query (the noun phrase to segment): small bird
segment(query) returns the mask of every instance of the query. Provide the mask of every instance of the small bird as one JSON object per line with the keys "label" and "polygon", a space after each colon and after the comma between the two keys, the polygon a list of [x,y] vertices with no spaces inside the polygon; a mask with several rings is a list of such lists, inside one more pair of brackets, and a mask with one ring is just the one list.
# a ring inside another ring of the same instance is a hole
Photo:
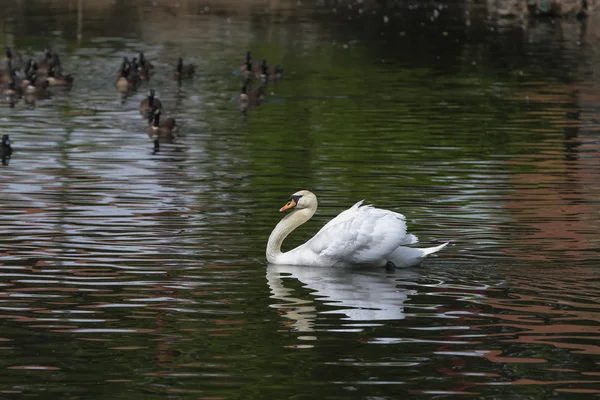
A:
{"label": "small bird", "polygon": [[9,135],[5,134],[6,135],[3,135],[0,147],[0,157],[2,161],[2,165],[4,166],[8,166],[13,151],[11,146],[10,143]]}
{"label": "small bird", "polygon": [[144,118],[148,118],[151,114],[156,109],[162,110],[162,104],[160,100],[155,96],[155,89],[150,89],[146,98],[140,102],[140,105],[139,109],[140,113]]}
{"label": "small bird", "polygon": [[180,80],[183,78],[190,78],[194,76],[195,72],[195,66],[191,64],[185,65],[183,64],[183,60],[180,56],[177,63],[176,68],[173,74],[176,79]]}

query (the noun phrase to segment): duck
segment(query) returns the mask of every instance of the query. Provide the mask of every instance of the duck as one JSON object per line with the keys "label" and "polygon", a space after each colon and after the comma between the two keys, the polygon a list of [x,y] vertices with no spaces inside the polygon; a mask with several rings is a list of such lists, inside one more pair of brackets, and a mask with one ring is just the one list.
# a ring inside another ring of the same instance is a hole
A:
{"label": "duck", "polygon": [[142,80],[149,80],[151,71],[154,67],[153,66],[145,57],[143,52],[140,52],[139,57],[138,69],[140,78]]}
{"label": "duck", "polygon": [[4,70],[0,71],[0,84],[4,84],[9,82],[12,79],[14,79],[15,73],[12,66],[12,62],[10,59],[5,62],[5,66]]}
{"label": "duck", "polygon": [[264,81],[268,79],[269,75],[269,68],[266,60],[264,59],[263,59],[260,65],[259,71],[256,73],[257,77]]}
{"label": "duck", "polygon": [[46,77],[50,67],[54,65],[57,69],[60,68],[60,60],[58,56],[50,51],[49,49],[44,49],[44,55],[37,63],[37,73],[39,77]]}
{"label": "duck", "polygon": [[56,69],[56,65],[51,65],[48,71],[48,75],[46,79],[48,82],[49,86],[72,86],[73,80],[74,79],[72,75],[67,75],[57,74]]}
{"label": "duck", "polygon": [[133,57],[129,64],[130,69],[130,73],[132,71],[136,73],[134,74],[139,74],[139,64],[137,60],[137,57]]}
{"label": "duck", "polygon": [[282,78],[283,72],[283,68],[278,64],[270,71],[269,75],[269,79],[275,80],[279,80]]}
{"label": "duck", "polygon": [[305,243],[285,253],[281,251],[281,246],[286,237],[295,229],[306,222],[315,214],[318,204],[316,195],[308,190],[301,190],[291,195],[285,205],[280,208],[280,212],[291,210],[275,227],[269,237],[266,249],[266,257],[269,264],[296,265],[315,267],[365,266],[374,267],[411,267],[419,265],[424,258],[443,249],[448,243],[437,246],[425,248],[406,247],[419,241],[415,235],[407,233],[405,216],[399,213],[366,205],[361,200],[330,221]]}
{"label": "duck", "polygon": [[240,71],[245,72],[251,72],[253,69],[252,59],[252,55],[250,51],[247,51],[245,57],[245,61],[240,67]]}
{"label": "duck", "polygon": [[10,143],[9,134],[5,134],[2,136],[2,140],[0,146],[0,157],[2,161],[2,165],[4,166],[8,166],[13,151]]}
{"label": "duck", "polygon": [[11,108],[15,106],[17,99],[18,101],[18,97],[20,94],[20,87],[16,85],[15,80],[11,79],[8,83],[8,84],[7,88],[2,90],[2,95],[3,99]]}
{"label": "duck", "polygon": [[260,73],[256,76],[261,78],[260,79],[264,81],[269,80],[279,80],[283,73],[283,69],[277,64],[274,68],[270,68],[267,63],[267,61],[263,59],[260,65]]}
{"label": "duck", "polygon": [[248,92],[248,88],[246,83],[244,83],[241,88],[240,95],[239,93],[239,98],[240,102],[249,102],[250,96],[249,98]]}
{"label": "duck", "polygon": [[24,80],[32,71],[33,64],[33,62],[31,59],[28,59],[19,72],[19,76],[23,77]]}
{"label": "duck", "polygon": [[2,93],[8,101],[9,100],[14,99],[15,96],[17,96],[19,87],[17,86],[15,80],[11,78],[8,82],[7,88],[2,90]]}
{"label": "duck", "polygon": [[23,66],[23,58],[21,53],[19,52],[15,52],[12,48],[7,46],[5,50],[4,62],[10,62],[12,66],[13,69],[18,70],[22,68]]}
{"label": "duck", "polygon": [[579,11],[576,14],[576,19],[580,21],[582,21],[588,17],[589,15],[589,5],[587,0],[582,0],[581,2]]}
{"label": "duck", "polygon": [[22,91],[26,91],[27,87],[31,84],[31,77],[34,75],[38,76],[37,75],[37,63],[30,60],[31,61],[26,67],[24,71],[24,77],[20,80],[19,85],[20,90]]}
{"label": "duck", "polygon": [[120,75],[115,84],[115,85],[119,91],[124,92],[129,91],[134,86],[133,83],[128,80],[128,73],[127,69],[123,69],[120,74]]}
{"label": "duck", "polygon": [[175,70],[173,74],[175,79],[189,78],[193,77],[195,73],[195,66],[191,64],[185,65],[183,63],[183,59],[180,57],[178,60]]}
{"label": "duck", "polygon": [[139,63],[141,67],[149,69],[149,70],[154,69],[154,67],[152,63],[146,58],[143,52],[140,52],[139,55]]}
{"label": "duck", "polygon": [[138,77],[137,71],[133,71],[133,68],[125,56],[122,63],[120,69],[119,76],[115,84],[118,90],[122,92],[127,92],[137,86],[139,75]]}
{"label": "duck", "polygon": [[139,68],[137,61],[137,58],[134,57],[130,63],[129,65],[127,78],[133,85],[135,88],[140,83],[140,79]]}
{"label": "duck", "polygon": [[176,127],[176,122],[174,118],[167,116],[165,117],[160,115],[162,114],[161,109],[155,108],[149,115],[148,119],[149,123],[148,130],[148,134],[153,138],[158,135],[158,136],[165,137],[172,136]]}
{"label": "duck", "polygon": [[144,118],[148,118],[156,109],[162,110],[162,104],[160,100],[155,96],[155,89],[150,89],[146,98],[141,101],[139,109],[140,113]]}
{"label": "duck", "polygon": [[7,46],[5,49],[5,54],[3,58],[4,63],[11,62],[12,62],[13,55],[12,50],[11,48]]}
{"label": "duck", "polygon": [[242,106],[255,105],[259,105],[263,97],[264,93],[264,84],[262,84],[258,87],[250,87],[250,83],[249,79],[245,79],[241,88],[239,96],[239,100]]}
{"label": "duck", "polygon": [[49,82],[45,79],[38,83],[38,76],[34,73],[29,76],[29,82],[28,86],[23,91],[28,94],[38,94],[45,93],[49,86]]}
{"label": "duck", "polygon": [[123,71],[128,71],[128,70],[130,67],[130,63],[127,57],[123,57],[123,58],[119,67],[116,75],[118,80],[122,75]]}
{"label": "duck", "polygon": [[245,62],[240,66],[240,70],[243,76],[247,78],[251,77],[255,75],[260,75],[261,69],[261,64],[254,63],[252,59],[252,53],[249,51],[247,51],[245,57]]}
{"label": "duck", "polygon": [[148,136],[154,142],[154,153],[158,152],[160,148],[160,141],[172,143],[176,136],[175,136],[174,132],[176,128],[176,122],[174,118],[168,117],[161,118],[161,110],[157,108],[158,109],[153,110],[149,117],[149,121],[150,123],[147,129]]}

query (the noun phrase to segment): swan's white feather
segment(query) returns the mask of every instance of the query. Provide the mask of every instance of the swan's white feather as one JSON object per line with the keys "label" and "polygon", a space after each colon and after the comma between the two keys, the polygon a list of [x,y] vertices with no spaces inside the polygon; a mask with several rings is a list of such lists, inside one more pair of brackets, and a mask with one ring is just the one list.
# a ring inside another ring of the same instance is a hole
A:
{"label": "swan's white feather", "polygon": [[321,229],[317,234],[322,231],[332,226],[337,224],[342,223],[354,217],[357,211],[364,201],[364,199],[354,204],[351,208],[343,211],[321,228]]}
{"label": "swan's white feather", "polygon": [[308,263],[313,264],[314,260],[320,260],[329,266],[348,265],[385,265],[388,261],[386,257],[400,246],[417,242],[417,238],[413,235],[407,235],[405,217],[401,214],[367,205],[361,206],[362,200],[349,209],[344,211],[324,226],[316,235],[303,245],[293,250],[296,255],[301,251]]}

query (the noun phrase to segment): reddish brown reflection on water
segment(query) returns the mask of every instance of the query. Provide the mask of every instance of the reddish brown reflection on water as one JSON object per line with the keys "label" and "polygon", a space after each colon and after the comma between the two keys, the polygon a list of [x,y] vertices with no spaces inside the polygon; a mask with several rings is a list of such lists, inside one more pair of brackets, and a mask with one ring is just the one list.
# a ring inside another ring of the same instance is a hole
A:
{"label": "reddish brown reflection on water", "polygon": [[600,221],[597,211],[600,192],[597,177],[600,172],[600,164],[597,157],[600,146],[597,140],[597,129],[589,122],[597,117],[597,111],[600,107],[600,90],[591,82],[584,82],[576,85],[556,84],[525,90],[521,95],[529,101],[539,103],[542,109],[531,113],[537,127],[528,133],[537,132],[544,135],[541,142],[526,143],[519,153],[505,163],[512,172],[508,180],[514,191],[504,196],[504,206],[511,214],[516,225],[524,229],[514,231],[515,242],[523,249],[540,249],[536,251],[508,248],[506,252],[521,259],[541,261],[550,260],[558,253],[572,260],[586,260],[597,247],[596,238]]}
{"label": "reddish brown reflection on water", "polygon": [[[584,362],[572,363],[574,359],[590,357],[590,361],[600,354],[600,304],[598,300],[598,274],[591,269],[573,267],[562,270],[551,269],[546,271],[522,269],[517,274],[513,271],[504,286],[509,289],[507,295],[499,297],[492,291],[482,302],[494,311],[490,314],[485,314],[487,322],[471,325],[474,332],[482,332],[484,339],[479,335],[475,335],[486,345],[495,345],[502,343],[503,350],[479,351],[480,355],[495,365],[508,365],[531,364],[530,368],[524,369],[513,379],[488,380],[484,382],[472,382],[468,386],[524,385],[548,385],[558,392],[581,393],[599,393],[595,387],[600,381],[592,379],[598,377],[597,364]],[[553,379],[541,379],[528,374],[546,364],[544,377],[552,375]],[[549,365],[557,365],[557,359],[579,368],[554,368]],[[453,375],[455,371],[449,370],[444,374]],[[464,339],[471,335],[458,335]]]}
{"label": "reddish brown reflection on water", "polygon": [[[496,324],[488,324],[476,327],[481,329],[492,327],[514,328],[506,333],[496,333],[496,337],[507,336],[502,342],[511,343],[546,344],[561,349],[566,349],[574,353],[596,355],[600,354],[600,346],[598,339],[600,332],[600,306],[597,295],[597,275],[591,270],[574,268],[563,271],[549,270],[544,273],[541,280],[539,275],[532,276],[524,269],[521,276],[514,276],[509,282],[511,289],[510,298],[487,298],[486,303],[492,306],[495,312],[492,316],[503,322]],[[564,275],[570,276],[570,280],[565,280]]]}

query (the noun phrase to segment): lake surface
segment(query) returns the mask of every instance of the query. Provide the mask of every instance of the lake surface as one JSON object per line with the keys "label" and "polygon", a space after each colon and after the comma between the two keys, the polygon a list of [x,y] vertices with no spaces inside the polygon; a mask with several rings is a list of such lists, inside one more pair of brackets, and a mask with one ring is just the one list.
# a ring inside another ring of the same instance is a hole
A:
{"label": "lake surface", "polygon": [[[52,89],[50,97],[0,106],[0,130],[11,137],[14,153],[9,165],[1,168],[0,289],[0,393],[3,398],[317,399],[476,398],[576,398],[600,395],[600,45],[593,21],[504,19],[459,4],[383,7],[365,3],[291,2],[228,4],[193,2],[98,2],[78,12],[77,2],[1,2],[4,7],[1,43],[38,59],[45,47],[56,51],[75,80],[72,89]],[[318,194],[320,207],[314,218],[291,235],[283,245],[287,250],[311,237],[324,223],[359,200],[406,214],[409,231],[419,236],[422,246],[452,244],[417,268],[348,270],[266,265],[265,244],[290,193],[307,188]],[[242,111],[238,98],[242,81],[239,70],[247,50],[285,68],[282,80],[268,83],[263,100]],[[179,138],[154,152],[138,108],[148,89],[154,87],[166,110],[180,124]],[[156,65],[151,80],[125,98],[114,87],[120,60],[142,52]],[[178,83],[170,75],[179,56],[198,66],[195,78]]]}

